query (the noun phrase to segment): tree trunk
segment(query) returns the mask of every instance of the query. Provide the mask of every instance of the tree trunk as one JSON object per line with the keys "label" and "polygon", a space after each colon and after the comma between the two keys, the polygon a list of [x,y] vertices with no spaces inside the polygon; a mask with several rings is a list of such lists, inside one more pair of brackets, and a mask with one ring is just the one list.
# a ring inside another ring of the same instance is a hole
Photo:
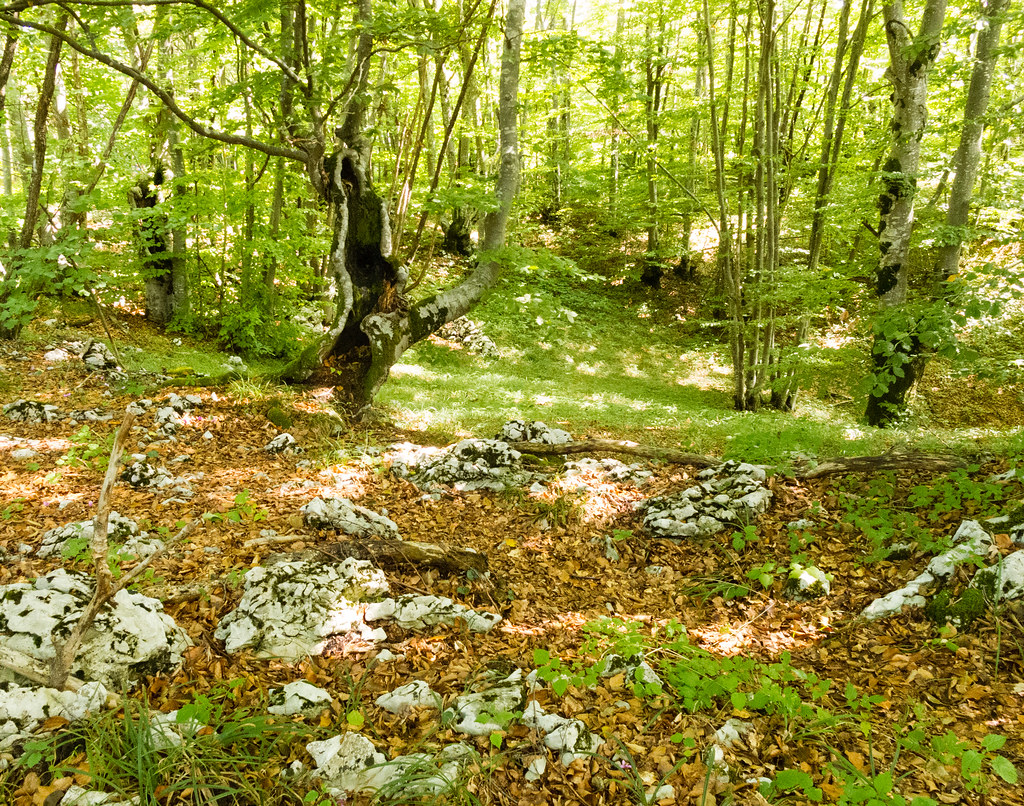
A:
{"label": "tree trunk", "polygon": [[[31,247],[39,212],[39,203],[45,166],[49,112],[56,85],[57,73],[63,41],[59,36],[51,36],[44,76],[38,99],[34,128],[34,148],[31,179],[26,192],[25,214],[18,242],[19,250],[23,253]],[[0,309],[4,308],[14,292],[32,298],[40,290],[32,279],[20,276],[24,265],[20,256],[16,257],[0,289]],[[0,338],[13,339],[19,335],[24,322],[21,317],[12,318],[0,317]],[[61,33],[65,30],[68,20],[68,13],[61,11],[54,28]]]}
{"label": "tree trunk", "polygon": [[484,217],[481,249],[483,255],[477,267],[464,282],[416,304],[406,310],[388,310],[357,321],[362,332],[369,342],[370,356],[355,391],[362,393],[364,403],[369,403],[387,378],[391,367],[409,346],[421,340],[444,324],[466,314],[499,279],[501,264],[495,253],[504,245],[508,220],[519,183],[519,155],[517,119],[520,56],[525,0],[510,0],[506,17],[499,89],[498,119],[500,148],[500,162],[495,191],[498,205]]}
{"label": "tree trunk", "polygon": [[941,32],[946,10],[946,0],[927,0],[918,34],[912,37],[900,0],[895,0],[882,6],[890,58],[888,76],[893,85],[892,141],[888,158],[882,167],[884,190],[879,199],[880,216],[879,237],[880,255],[876,291],[882,310],[876,320],[873,353],[874,373],[866,414],[869,424],[883,427],[894,423],[905,409],[907,395],[916,382],[919,364],[920,343],[912,325],[899,322],[907,295],[907,267],[912,231],[921,142],[927,122],[928,79],[941,45]]}
{"label": "tree trunk", "polygon": [[1011,0],[981,0],[981,17],[979,23],[974,64],[965,107],[963,125],[959,146],[953,161],[954,176],[946,219],[947,234],[944,245],[940,249],[935,278],[943,287],[958,274],[959,259],[968,219],[969,209],[980,161],[982,136],[999,45],[1003,15]]}

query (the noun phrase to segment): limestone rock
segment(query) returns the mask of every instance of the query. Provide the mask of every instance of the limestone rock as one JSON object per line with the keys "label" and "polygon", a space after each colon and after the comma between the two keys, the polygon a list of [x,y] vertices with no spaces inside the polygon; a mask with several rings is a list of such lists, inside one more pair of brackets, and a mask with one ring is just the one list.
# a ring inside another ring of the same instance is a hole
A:
{"label": "limestone rock", "polygon": [[1024,598],[1024,549],[1008,555],[999,564],[977,571],[971,586],[978,588],[988,596],[996,601],[1017,599]]}
{"label": "limestone rock", "polygon": [[365,611],[365,617],[367,621],[386,619],[394,620],[398,625],[406,629],[421,629],[442,624],[450,625],[460,618],[471,632],[487,632],[501,620],[501,616],[493,613],[476,611],[445,597],[429,595],[407,595],[368,604]]}
{"label": "limestone rock", "polygon": [[[190,642],[185,632],[168,616],[164,614],[159,600],[122,589],[97,616],[92,628],[86,633],[71,670],[112,689],[120,689],[141,675],[173,671],[180,664],[182,653]],[[16,583],[0,587],[0,643],[46,663],[55,656],[51,635],[66,636],[77,622],[92,596],[93,584],[91,578],[83,574],[58,569],[29,583]]]}
{"label": "limestone rock", "polygon": [[280,433],[264,446],[264,451],[272,454],[293,453],[298,451],[297,442],[293,435],[288,433]]}
{"label": "limestone rock", "polygon": [[322,709],[331,705],[332,697],[327,691],[304,680],[298,680],[285,685],[281,690],[273,689],[268,693],[269,703],[268,712],[277,715],[312,714],[319,713]]}
{"label": "limestone rock", "polygon": [[[47,530],[42,537],[42,544],[36,553],[41,557],[47,557],[61,552],[69,540],[81,541],[83,549],[88,546],[94,535],[94,518]],[[141,534],[137,523],[133,520],[113,511],[109,513],[107,537],[111,543],[123,543],[129,539]]]}
{"label": "limestone rock", "polygon": [[59,420],[61,416],[57,407],[51,404],[44,404],[37,401],[32,401],[20,399],[3,406],[3,413],[10,421],[32,423],[47,423]]}
{"label": "limestone rock", "polygon": [[805,601],[828,596],[830,592],[830,578],[822,571],[814,565],[805,567],[797,562],[791,566],[784,592],[789,598],[799,601]]}
{"label": "limestone rock", "polygon": [[440,710],[442,702],[440,695],[433,691],[426,682],[419,680],[414,680],[409,683],[399,687],[392,691],[379,696],[375,701],[378,706],[394,714],[403,714],[416,707],[425,707]]}
{"label": "limestone rock", "polygon": [[643,502],[638,507],[645,512],[644,524],[649,533],[658,537],[707,537],[718,533],[730,526],[744,525],[767,511],[773,493],[764,485],[766,478],[765,470],[759,466],[729,461],[717,467],[704,469],[697,476],[699,483],[673,495],[653,498]]}
{"label": "limestone rock", "polygon": [[261,657],[279,657],[294,660],[321,653],[325,640],[335,635],[355,633],[371,641],[374,636],[362,617],[363,604],[388,591],[383,573],[368,562],[349,558],[338,565],[310,560],[290,560],[252,568],[245,575],[243,596],[237,608],[222,619],[215,633],[229,653],[248,647]]}
{"label": "limestone rock", "polygon": [[347,534],[359,537],[377,537],[401,540],[397,524],[387,517],[366,508],[354,504],[346,498],[316,498],[301,508],[306,524],[315,528],[332,528]]}
{"label": "limestone rock", "polygon": [[521,453],[510,448],[507,443],[499,440],[466,439],[439,452],[434,450],[400,454],[395,455],[391,465],[393,472],[411,481],[419,487],[430,490],[443,485],[452,487],[457,490],[485,490],[498,491],[511,487],[523,486],[530,478],[530,474],[524,471],[521,465]]}
{"label": "limestone rock", "polygon": [[532,442],[544,444],[559,445],[566,444],[573,441],[571,434],[564,430],[547,426],[543,421],[536,421],[512,420],[505,423],[493,439],[506,442]]}

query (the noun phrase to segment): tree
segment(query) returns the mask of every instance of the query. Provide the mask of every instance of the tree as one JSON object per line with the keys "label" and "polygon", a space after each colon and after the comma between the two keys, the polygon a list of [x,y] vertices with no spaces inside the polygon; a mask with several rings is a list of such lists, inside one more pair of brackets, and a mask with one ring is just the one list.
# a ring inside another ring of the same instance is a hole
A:
{"label": "tree", "polygon": [[[325,380],[358,409],[370,401],[399,354],[442,324],[465,313],[496,280],[501,263],[494,253],[504,242],[505,226],[517,185],[518,167],[516,116],[520,44],[525,9],[519,0],[509,5],[502,62],[499,101],[501,164],[497,184],[498,208],[485,219],[484,254],[478,267],[464,283],[418,304],[404,299],[406,273],[391,256],[392,234],[386,202],[374,191],[371,167],[373,98],[370,75],[378,49],[398,50],[420,40],[422,15],[410,14],[409,21],[394,18],[394,8],[381,7],[390,16],[378,20],[372,0],[359,0],[351,25],[352,49],[346,53],[323,38],[324,59],[313,55],[304,0],[295,0],[294,10],[267,16],[266,25],[250,18],[258,11],[218,7],[203,0],[82,0],[72,29],[24,14],[58,3],[54,0],[0,5],[0,20],[11,27],[38,31],[140,84],[177,120],[199,137],[300,164],[316,196],[326,204],[333,231],[325,276],[335,309],[326,332],[285,370],[288,380]],[[158,16],[170,8],[190,25],[206,24],[213,33],[278,71],[277,83],[253,75],[253,85],[295,102],[287,118],[257,129],[251,116],[244,118],[244,133],[207,122],[218,116],[188,111],[175,95],[167,78],[113,56],[96,32],[113,29],[121,9],[156,7]],[[269,32],[276,29],[292,36],[291,46]],[[338,80],[338,71],[347,59],[347,80]]]}
{"label": "tree", "polygon": [[879,198],[880,224],[878,230],[880,258],[876,275],[876,294],[882,309],[876,320],[873,349],[874,377],[868,400],[866,416],[870,425],[883,426],[893,423],[903,411],[907,394],[916,382],[920,369],[921,338],[906,309],[908,282],[908,260],[911,242],[921,145],[928,117],[928,79],[941,47],[941,33],[946,11],[946,0],[927,0],[917,34],[912,34],[900,0],[883,5],[883,17],[890,64],[887,74],[893,87],[892,101],[893,109],[889,155],[882,167],[883,191]]}

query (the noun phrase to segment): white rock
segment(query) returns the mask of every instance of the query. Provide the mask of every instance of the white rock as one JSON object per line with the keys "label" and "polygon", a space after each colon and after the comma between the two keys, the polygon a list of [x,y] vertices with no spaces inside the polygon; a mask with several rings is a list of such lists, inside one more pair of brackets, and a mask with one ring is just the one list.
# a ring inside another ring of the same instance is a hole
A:
{"label": "white rock", "polygon": [[[126,686],[138,675],[173,671],[180,664],[182,652],[190,643],[187,634],[164,612],[158,600],[122,588],[97,616],[93,628],[86,633],[71,670],[116,690]],[[86,575],[58,569],[29,583],[18,583],[0,587],[0,644],[47,663],[55,654],[51,636],[65,634],[75,625],[92,596],[94,582]]]}
{"label": "white rock", "polygon": [[675,796],[675,790],[673,785],[665,784],[653,789],[647,793],[647,799],[649,804],[655,804],[666,799],[674,802]]}
{"label": "white rock", "polygon": [[988,568],[979,570],[972,582],[972,586],[977,587],[989,594],[993,595],[996,601],[1017,599],[1024,598],[1024,551],[1017,551],[1007,556],[999,563]]}
{"label": "white rock", "polygon": [[301,508],[306,524],[315,528],[334,528],[346,534],[362,537],[378,537],[401,540],[398,526],[393,520],[366,508],[354,504],[347,499],[329,497],[325,499],[315,498]]}
{"label": "white rock", "polygon": [[800,601],[804,601],[830,595],[830,581],[827,575],[814,565],[806,567],[795,563],[791,568],[785,589],[786,594],[791,598]]}
{"label": "white rock", "polygon": [[378,706],[394,714],[403,714],[416,707],[425,707],[440,710],[442,702],[440,695],[433,691],[426,682],[419,680],[414,680],[409,683],[399,687],[392,691],[379,696],[375,701]]}
{"label": "white rock", "polygon": [[35,458],[39,456],[39,453],[30,448],[24,448],[20,449],[17,449],[11,452],[11,458],[17,461],[27,461]]}
{"label": "white rock", "polygon": [[378,752],[370,740],[358,733],[346,733],[326,740],[309,743],[306,748],[316,765],[318,774],[332,786],[344,791],[354,791],[377,790],[395,777],[396,768],[383,766],[387,760],[383,754]]}
{"label": "white rock", "polygon": [[387,592],[387,583],[382,572],[367,562],[349,558],[337,565],[306,560],[286,561],[250,569],[245,575],[244,592],[237,608],[221,620],[215,632],[217,638],[225,641],[225,649],[230,653],[249,647],[260,657],[280,657],[292,660],[320,653],[326,640],[332,636],[356,631],[361,634],[365,628],[361,603]]}
{"label": "white rock", "polygon": [[183,746],[187,739],[191,739],[201,730],[206,727],[203,723],[191,718],[178,720],[178,709],[167,713],[158,713],[151,716],[148,723],[149,734],[154,748],[161,750],[167,750]]}
{"label": "white rock", "polygon": [[303,713],[317,713],[332,704],[332,696],[325,690],[315,686],[304,680],[298,680],[285,685],[282,690],[270,690],[269,695],[269,700],[271,704],[268,708],[269,713],[279,715],[291,715]]}
{"label": "white rock", "polygon": [[264,451],[272,454],[276,454],[295,451],[297,444],[296,440],[290,433],[281,433],[264,446]]}
{"label": "white rock", "polygon": [[526,780],[533,782],[539,780],[546,771],[547,761],[544,756],[536,756],[529,763],[525,775]]}
{"label": "white rock", "polygon": [[454,731],[470,735],[487,735],[503,728],[504,724],[493,721],[498,714],[510,714],[522,709],[525,694],[521,672],[517,670],[506,678],[485,691],[469,693],[458,698],[453,708],[455,717]]}

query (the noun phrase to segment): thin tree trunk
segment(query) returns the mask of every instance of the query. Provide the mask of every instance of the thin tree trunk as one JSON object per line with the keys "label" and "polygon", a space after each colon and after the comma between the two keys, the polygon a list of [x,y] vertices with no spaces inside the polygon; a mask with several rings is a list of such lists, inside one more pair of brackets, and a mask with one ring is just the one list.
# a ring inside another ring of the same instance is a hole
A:
{"label": "thin tree trunk", "polygon": [[1004,12],[1009,8],[1010,0],[982,0],[973,69],[964,111],[964,119],[959,145],[953,161],[954,176],[946,219],[947,233],[944,246],[940,247],[936,273],[938,282],[945,285],[958,274],[959,259],[968,219],[970,204],[980,162],[982,137],[996,61],[999,54],[999,42]]}

